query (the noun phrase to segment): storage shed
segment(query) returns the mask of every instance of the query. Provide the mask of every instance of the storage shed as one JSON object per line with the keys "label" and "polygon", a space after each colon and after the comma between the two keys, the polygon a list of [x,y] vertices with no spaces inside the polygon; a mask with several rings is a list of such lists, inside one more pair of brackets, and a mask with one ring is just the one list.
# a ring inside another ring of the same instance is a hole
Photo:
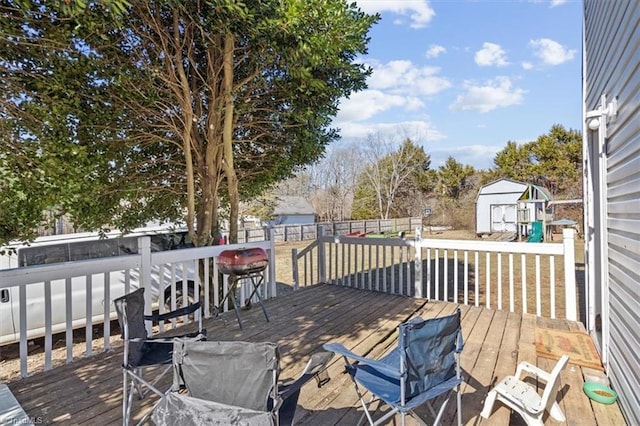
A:
{"label": "storage shed", "polygon": [[619,402],[628,425],[640,425],[640,276],[640,167],[640,74],[637,69],[640,52],[640,2],[636,0],[584,0],[583,110],[583,155],[585,159],[584,199],[585,211],[584,231],[586,246],[585,254],[587,290],[586,322],[588,330],[599,348],[612,387],[619,395]]}
{"label": "storage shed", "polygon": [[480,190],[476,199],[476,234],[480,235],[501,232],[516,232],[517,228],[517,216],[518,202],[523,193],[527,190],[528,184],[509,179],[501,179],[483,186]]}
{"label": "storage shed", "polygon": [[296,196],[280,196],[274,211],[275,220],[273,224],[278,225],[301,224],[315,224],[316,214],[315,210],[307,200],[302,197]]}

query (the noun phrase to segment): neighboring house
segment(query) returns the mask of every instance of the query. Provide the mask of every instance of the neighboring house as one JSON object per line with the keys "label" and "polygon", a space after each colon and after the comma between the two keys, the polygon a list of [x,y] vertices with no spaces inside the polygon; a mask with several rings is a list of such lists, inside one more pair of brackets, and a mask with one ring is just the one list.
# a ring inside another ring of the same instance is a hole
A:
{"label": "neighboring house", "polygon": [[274,219],[273,224],[276,225],[301,224],[313,224],[316,220],[316,212],[309,202],[302,197],[292,196],[280,196],[274,211]]}
{"label": "neighboring house", "polygon": [[628,424],[640,425],[640,122],[640,0],[584,0],[583,105],[584,109],[583,148],[585,163],[584,195],[585,217],[587,304],[587,327],[597,344],[613,388],[618,392],[620,404]]}

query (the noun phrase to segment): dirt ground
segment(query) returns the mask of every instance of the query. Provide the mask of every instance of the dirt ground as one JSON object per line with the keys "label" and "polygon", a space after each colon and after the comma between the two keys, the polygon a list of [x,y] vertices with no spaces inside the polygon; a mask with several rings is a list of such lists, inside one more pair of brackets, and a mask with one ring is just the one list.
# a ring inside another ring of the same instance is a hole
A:
{"label": "dirt ground", "polygon": [[[276,243],[276,280],[278,284],[278,294],[286,293],[292,290],[293,283],[292,262],[292,249],[297,248],[299,252],[311,244],[311,240],[296,242]],[[0,346],[0,382],[6,382],[19,379],[20,371],[19,348],[18,344]],[[44,339],[36,339],[29,342],[28,372],[32,374],[44,370]],[[450,230],[423,234],[423,238],[452,239],[461,239],[468,240],[477,239],[474,232],[461,230]],[[66,360],[65,334],[54,335],[52,361],[53,366],[64,364]],[[86,353],[85,330],[81,329],[74,332],[73,359],[82,358]],[[92,349],[95,354],[104,350],[104,341],[102,337],[103,325],[96,325],[93,330],[94,339]],[[109,341],[111,348],[121,346],[121,341],[117,321],[111,321],[111,337]],[[582,240],[576,240],[576,263],[583,263],[584,253]],[[553,240],[557,242],[562,240],[562,235],[555,235]]]}

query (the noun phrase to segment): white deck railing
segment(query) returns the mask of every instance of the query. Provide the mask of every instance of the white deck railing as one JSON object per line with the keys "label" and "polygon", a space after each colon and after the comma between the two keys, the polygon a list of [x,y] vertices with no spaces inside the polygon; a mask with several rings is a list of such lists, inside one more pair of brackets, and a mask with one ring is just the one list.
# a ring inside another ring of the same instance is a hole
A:
{"label": "white deck railing", "polygon": [[[91,356],[95,345],[93,330],[96,325],[102,325],[103,342],[100,346],[105,350],[110,349],[111,321],[116,318],[112,300],[139,287],[145,287],[145,310],[150,314],[153,306],[161,312],[176,307],[176,294],[189,294],[190,285],[195,298],[202,294],[205,318],[213,316],[213,307],[217,307],[228,290],[227,279],[220,280],[216,260],[222,251],[241,248],[263,248],[269,256],[269,265],[264,272],[265,284],[261,286],[263,299],[276,296],[273,241],[185,249],[151,253],[149,237],[139,237],[139,254],[0,270],[0,289],[8,299],[1,302],[2,320],[12,323],[13,335],[1,335],[2,343],[19,342],[21,376],[26,377],[29,372],[26,366],[48,370],[52,368],[53,334],[65,333],[66,363],[72,362],[74,355],[73,329],[84,328],[86,344],[84,355]],[[44,337],[44,366],[29,364],[28,341],[37,337]],[[248,281],[239,284],[240,300],[244,300],[250,293],[251,285]],[[161,329],[175,327],[175,322],[161,325]],[[221,312],[230,309],[229,303],[219,307]],[[182,297],[182,307],[188,303],[188,297]],[[212,283],[203,287],[202,282]]]}
{"label": "white deck railing", "polygon": [[573,229],[564,229],[562,243],[499,242],[476,240],[452,240],[423,238],[418,231],[414,239],[388,238],[383,239],[339,236],[323,236],[299,253],[294,249],[292,253],[294,283],[296,287],[320,283],[327,283],[364,289],[486,307],[492,309],[507,309],[513,312],[531,313],[552,318],[562,317],[577,321],[577,303],[574,233]]}

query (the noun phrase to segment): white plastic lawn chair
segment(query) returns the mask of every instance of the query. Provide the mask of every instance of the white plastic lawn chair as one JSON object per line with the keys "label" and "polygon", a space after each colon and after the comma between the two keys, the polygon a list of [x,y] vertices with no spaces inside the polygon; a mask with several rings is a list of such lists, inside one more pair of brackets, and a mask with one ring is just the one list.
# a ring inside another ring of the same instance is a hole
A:
{"label": "white plastic lawn chair", "polygon": [[[563,355],[556,364],[551,373],[545,371],[527,362],[522,362],[518,365],[515,376],[508,376],[498,383],[487,395],[481,416],[486,419],[491,415],[495,401],[499,400],[516,412],[521,415],[528,425],[544,425],[543,418],[544,412],[548,411],[551,417],[560,422],[564,422],[566,419],[556,399],[559,383],[560,372],[564,369],[569,359],[568,355]],[[535,387],[521,380],[522,374],[526,372],[546,382],[546,384],[541,397]]]}

